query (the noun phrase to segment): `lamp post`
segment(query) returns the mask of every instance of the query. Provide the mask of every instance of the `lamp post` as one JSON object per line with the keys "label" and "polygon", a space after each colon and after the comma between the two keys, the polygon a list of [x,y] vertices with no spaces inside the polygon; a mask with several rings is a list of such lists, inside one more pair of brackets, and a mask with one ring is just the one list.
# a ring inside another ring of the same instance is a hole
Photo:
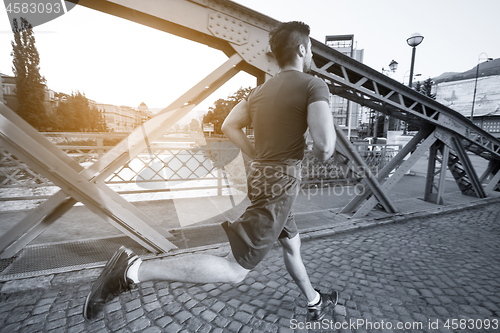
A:
{"label": "lamp post", "polygon": [[424,37],[419,33],[413,33],[407,40],[408,45],[413,48],[412,49],[412,58],[411,62],[409,86],[411,89],[412,85],[413,77],[414,63],[415,59],[416,47],[423,41]]}
{"label": "lamp post", "polygon": [[489,58],[485,52],[483,52],[479,55],[478,59],[478,63],[476,69],[475,83],[473,97],[471,113],[470,119],[472,123],[473,119],[474,110],[477,85],[478,78],[479,72],[479,67],[481,58],[483,54],[486,55],[486,62],[487,62],[494,59],[493,58]]}

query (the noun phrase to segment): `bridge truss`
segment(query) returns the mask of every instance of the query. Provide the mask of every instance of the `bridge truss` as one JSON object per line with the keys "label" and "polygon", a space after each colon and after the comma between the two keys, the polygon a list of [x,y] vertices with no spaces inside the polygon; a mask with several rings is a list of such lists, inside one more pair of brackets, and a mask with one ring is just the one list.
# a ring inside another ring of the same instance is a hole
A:
{"label": "bridge truss", "polygon": [[[1,258],[12,257],[79,201],[100,216],[153,253],[162,253],[177,247],[169,241],[173,236],[104,184],[104,180],[115,170],[135,157],[197,105],[240,71],[256,76],[258,85],[277,72],[278,67],[268,48],[268,33],[280,22],[229,0],[79,0],[79,5],[132,21],[206,45],[222,51],[228,56],[228,60],[154,117],[133,131],[128,138],[121,142],[90,167],[84,169],[4,105],[0,103],[0,143],[5,149],[60,187],[60,191],[33,210],[21,221],[0,237]],[[375,176],[340,129],[336,127],[338,138],[335,156],[336,160],[354,173],[363,176],[361,180],[368,190],[354,198],[340,212],[356,217],[365,216],[379,204],[389,213],[396,213],[397,209],[386,195],[420,157],[429,151],[429,162],[424,199],[437,204],[443,203],[445,171],[448,166],[463,194],[483,198],[491,191],[498,190],[500,178],[500,141],[475,125],[458,113],[313,39],[312,47],[314,64],[312,73],[325,80],[331,93],[391,116],[419,126],[420,130],[408,144]],[[490,161],[488,168],[479,178],[468,156],[469,151]]]}

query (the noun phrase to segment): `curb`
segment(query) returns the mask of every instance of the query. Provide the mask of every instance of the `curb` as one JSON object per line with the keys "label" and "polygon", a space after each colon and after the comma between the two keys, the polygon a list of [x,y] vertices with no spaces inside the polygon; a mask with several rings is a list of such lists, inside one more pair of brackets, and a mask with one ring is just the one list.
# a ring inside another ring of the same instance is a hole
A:
{"label": "curb", "polygon": [[[474,201],[468,204],[463,204],[463,203],[416,212],[402,213],[398,213],[390,216],[367,219],[360,218],[345,222],[329,227],[320,227],[308,229],[300,231],[301,235],[301,240],[306,241],[318,238],[326,237],[342,233],[351,232],[389,224],[393,224],[401,222],[408,222],[414,219],[432,216],[438,216],[453,212],[459,212],[464,210],[476,208],[495,203],[500,203],[500,198],[488,198]],[[321,210],[324,211],[335,212],[332,210]]]}

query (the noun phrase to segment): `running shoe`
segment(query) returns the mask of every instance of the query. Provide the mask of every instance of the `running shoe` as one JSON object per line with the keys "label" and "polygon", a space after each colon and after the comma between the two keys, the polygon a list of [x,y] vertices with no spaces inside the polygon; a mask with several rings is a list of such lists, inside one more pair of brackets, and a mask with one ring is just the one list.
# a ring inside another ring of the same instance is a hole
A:
{"label": "running shoe", "polygon": [[132,252],[133,251],[122,246],[116,252],[107,263],[97,280],[94,283],[85,301],[83,309],[83,317],[89,320],[95,318],[102,310],[106,302],[111,300],[119,293],[131,289],[134,284],[126,275],[128,269],[139,257]]}
{"label": "running shoe", "polygon": [[326,313],[327,308],[331,306],[335,306],[338,301],[338,293],[335,291],[329,294],[324,294],[316,290],[320,295],[320,300],[317,304],[308,306],[307,307],[309,315],[309,320],[314,321],[319,321],[323,319]]}

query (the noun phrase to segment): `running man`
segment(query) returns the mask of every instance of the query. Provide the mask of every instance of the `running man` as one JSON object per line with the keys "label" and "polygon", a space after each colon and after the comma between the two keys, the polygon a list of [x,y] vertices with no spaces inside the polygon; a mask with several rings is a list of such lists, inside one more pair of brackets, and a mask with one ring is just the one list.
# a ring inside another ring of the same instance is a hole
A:
{"label": "running man", "polygon": [[[130,250],[123,247],[116,252],[106,265],[102,273],[94,283],[84,305],[83,314],[86,319],[95,318],[106,302],[118,293],[130,289],[134,283],[149,281],[173,281],[193,283],[239,283],[266,256],[278,239],[282,245],[285,266],[307,300],[309,320],[321,320],[329,308],[337,303],[338,295],[336,290],[324,295],[313,288],[300,253],[301,241],[295,221],[290,212],[299,190],[300,182],[300,165],[304,156],[305,134],[308,128],[313,140],[313,153],[321,161],[326,161],[334,152],[336,136],[329,104],[329,90],[324,81],[308,74],[312,64],[312,56],[309,26],[301,22],[280,23],[270,34],[270,46],[280,68],[280,73],[256,88],[229,113],[222,127],[224,134],[253,160],[248,178],[248,194],[251,204],[235,222],[224,222],[222,226],[227,234],[232,251],[225,257],[195,254],[180,258],[169,258],[143,261]],[[255,141],[254,146],[241,129],[253,124]]]}

